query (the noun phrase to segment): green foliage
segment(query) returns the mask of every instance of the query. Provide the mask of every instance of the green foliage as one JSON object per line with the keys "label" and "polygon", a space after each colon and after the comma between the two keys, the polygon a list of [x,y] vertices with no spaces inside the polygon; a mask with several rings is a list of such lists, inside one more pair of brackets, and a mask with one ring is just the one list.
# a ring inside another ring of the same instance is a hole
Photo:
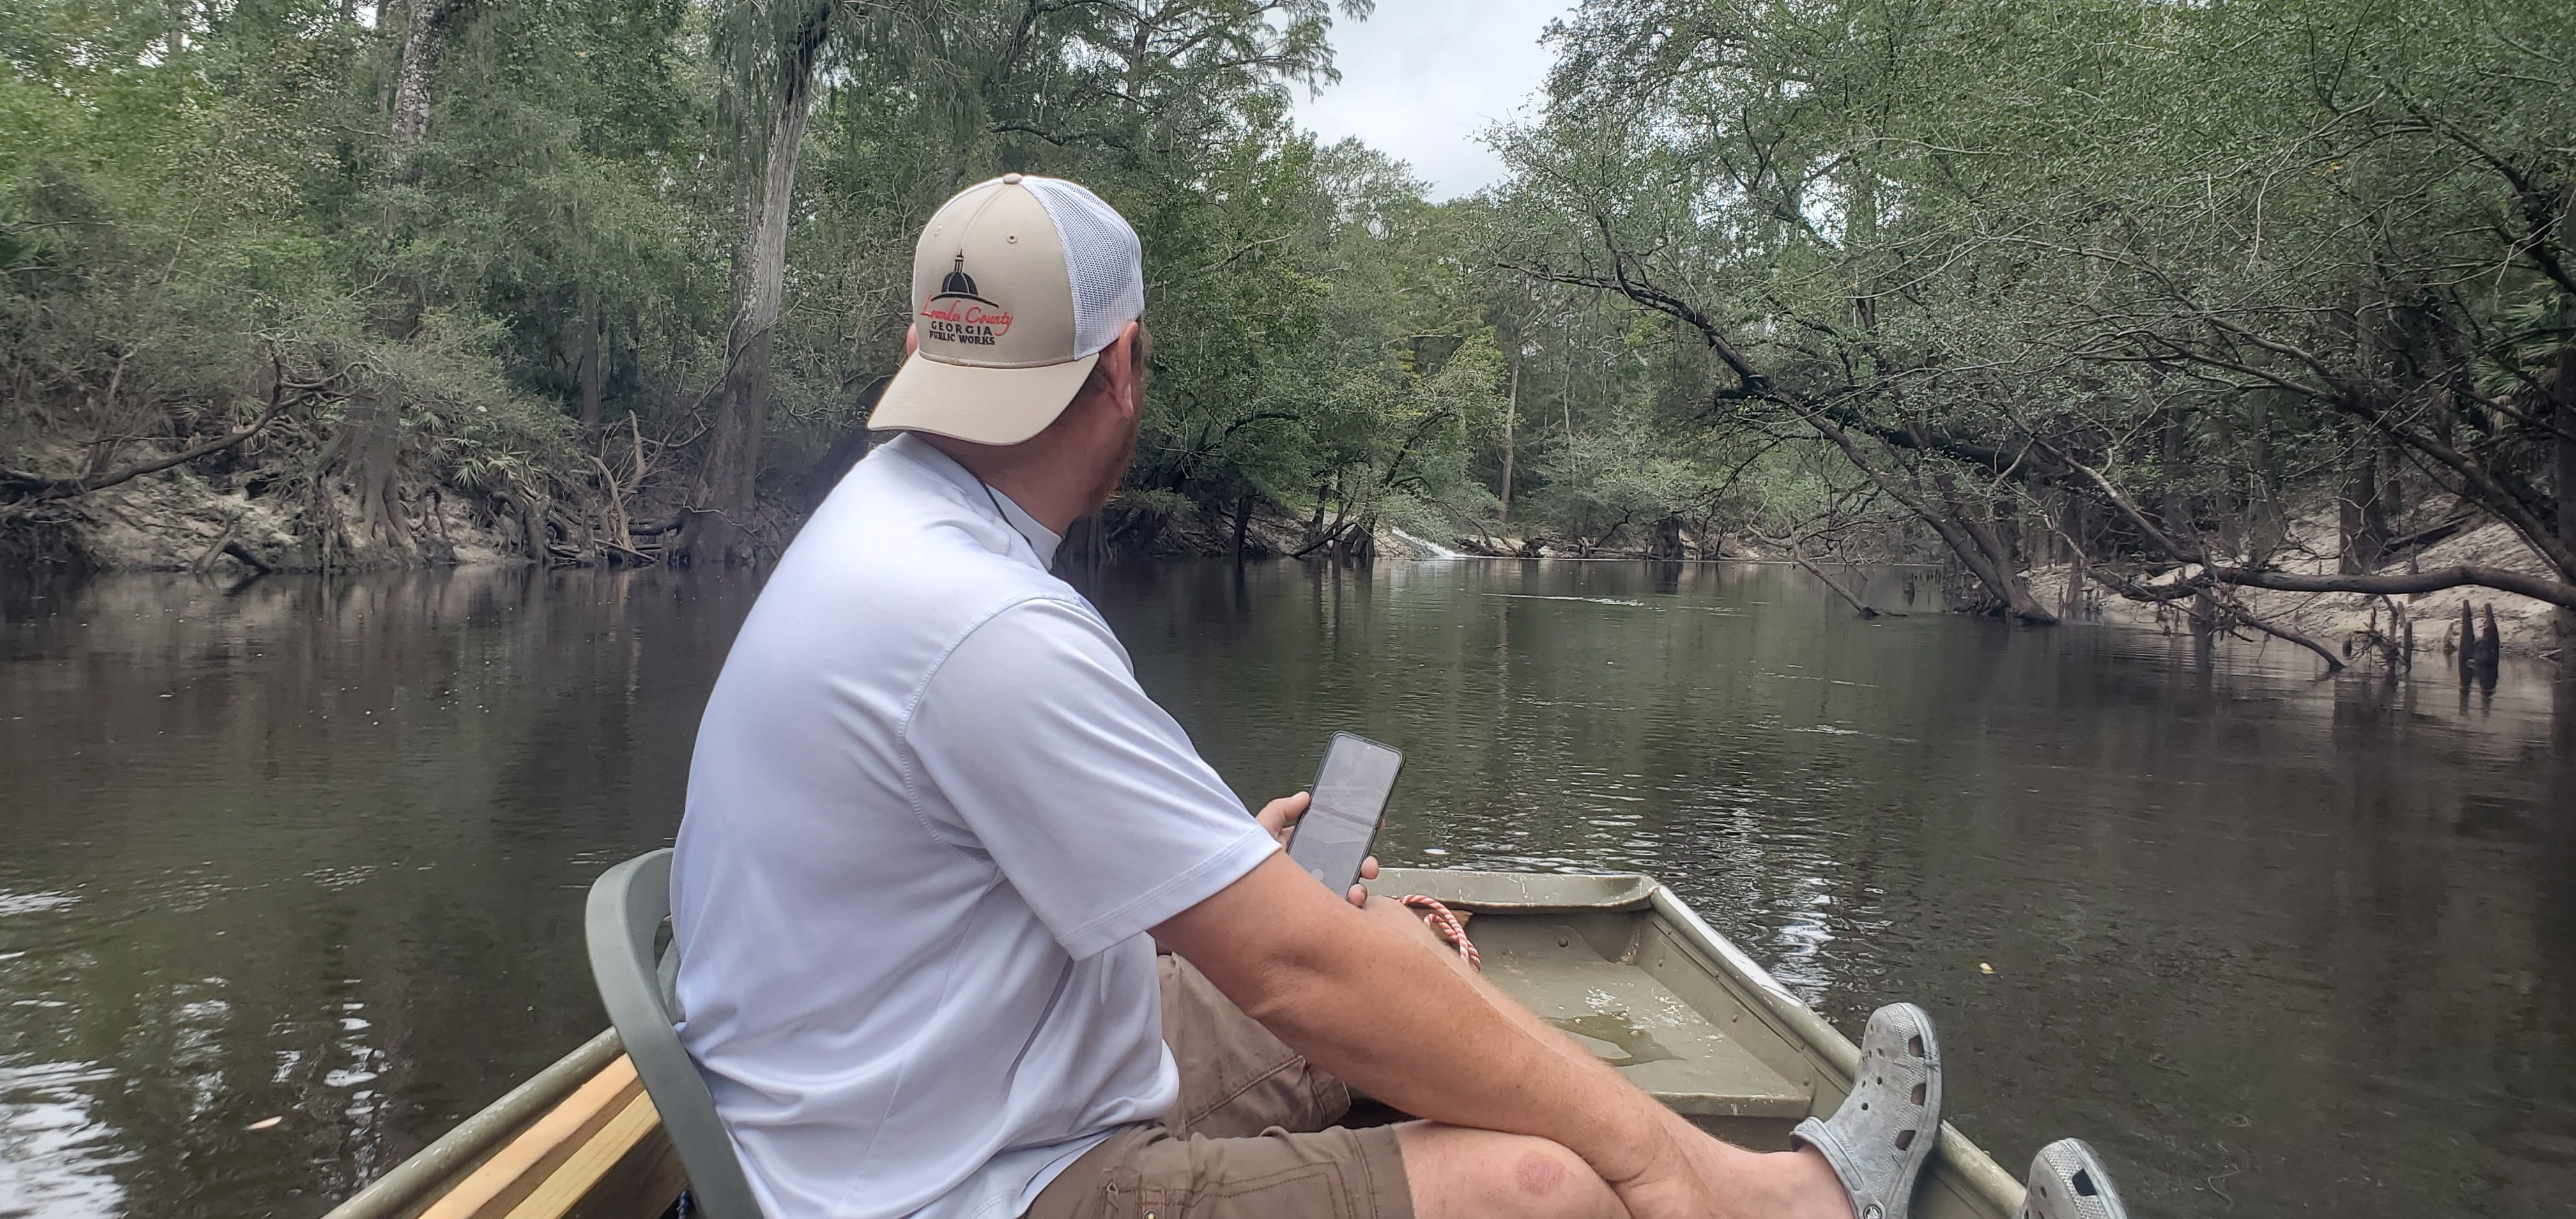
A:
{"label": "green foliage", "polygon": [[[919,224],[954,189],[1006,169],[1063,174],[1103,193],[1144,237],[1155,378],[1138,462],[1112,528],[1203,544],[1247,505],[1309,521],[1306,545],[1379,522],[1448,538],[1540,537],[1578,550],[1858,522],[1895,547],[1983,525],[2134,551],[2146,536],[2070,478],[2083,461],[2174,528],[2252,555],[2278,544],[2281,506],[2400,450],[2431,482],[2539,520],[2551,511],[2543,409],[2569,345],[2576,19],[2546,0],[2168,5],[2122,0],[1594,0],[1558,29],[1545,118],[1502,134],[1513,179],[1484,197],[1434,204],[1404,167],[1353,141],[1324,147],[1291,120],[1290,92],[1331,82],[1330,27],[1367,4],[871,5],[775,0],[417,0],[436,59],[404,64],[412,8],[279,0],[168,8],[73,0],[0,0],[0,454],[17,487],[97,472],[241,427],[292,381],[287,418],[239,453],[194,467],[218,489],[307,486],[313,531],[340,529],[330,496],[423,501],[439,486],[544,520],[528,542],[574,544],[676,508],[709,434],[728,361],[754,117],[775,93],[778,40],[827,30],[792,201],[784,309],[772,335],[764,485],[792,507],[831,473],[902,350],[907,270]],[[389,138],[400,79],[426,65],[427,136],[397,164]]]}
{"label": "green foliage", "polygon": [[[1541,277],[1620,298],[1678,324],[1679,341],[1716,357],[1697,391],[1704,417],[1748,438],[1797,438],[1770,460],[1799,469],[1804,448],[1828,447],[1861,464],[1890,507],[1935,530],[2005,600],[2017,593],[2018,528],[2086,550],[2178,558],[2207,548],[2260,565],[2279,547],[2285,501],[2339,494],[2349,471],[2404,459],[2403,473],[2513,523],[2546,557],[2555,542],[2539,473],[2553,443],[2543,417],[2571,339],[2566,319],[2576,112],[2576,13],[2549,3],[2162,4],[2084,0],[2035,5],[1995,0],[1625,0],[1589,3],[1562,30],[1546,120],[1512,132],[1510,207],[1525,217],[1521,261]],[[2576,549],[2550,560],[2576,580]]]}
{"label": "green foliage", "polygon": [[[298,488],[312,533],[340,529],[331,496],[424,501],[440,486],[512,513],[565,504],[546,531],[610,530],[609,500],[673,501],[698,460],[725,365],[746,185],[746,124],[775,91],[776,44],[816,27],[817,3],[678,4],[671,0],[427,1],[426,137],[397,162],[387,143],[414,10],[275,0],[209,9],[137,9],[82,0],[6,0],[0,27],[0,228],[10,412],[0,443],[36,483],[84,460],[94,471],[239,426],[284,375],[309,389],[257,444],[199,468],[218,488]],[[1608,342],[1663,367],[1615,316],[1552,301],[1572,328],[1537,323],[1492,203],[1431,204],[1406,170],[1356,142],[1324,148],[1290,120],[1289,91],[1332,81],[1326,0],[1141,6],[833,7],[791,214],[787,301],[772,342],[766,484],[793,498],[863,422],[868,392],[899,363],[910,247],[924,217],[958,186],[1011,168],[1074,177],[1119,205],[1145,238],[1156,380],[1138,464],[1114,516],[1213,530],[1246,504],[1311,518],[1316,537],[1386,521],[1449,537],[1501,533],[1506,464],[1525,499],[1578,533],[1615,514],[1655,518],[1710,494],[1672,467],[1690,447],[1655,444],[1658,377],[1576,350]],[[1513,394],[1542,365],[1564,368],[1564,430],[1539,429]],[[1578,442],[1620,473],[1596,491],[1546,485],[1579,476]],[[572,424],[595,395],[598,430]]]}
{"label": "green foliage", "polygon": [[702,104],[683,61],[685,8],[642,0],[586,0],[495,9],[460,35],[419,177],[390,184],[382,166],[380,97],[392,42],[349,18],[349,9],[293,1],[203,10],[13,3],[0,73],[0,322],[9,463],[52,477],[95,475],[245,421],[281,395],[293,407],[253,443],[199,465],[219,489],[307,492],[304,532],[365,562],[419,556],[421,538],[347,536],[335,498],[415,500],[437,485],[543,501],[581,481],[584,463],[563,420],[567,320],[583,301],[627,339],[623,396],[649,413],[673,374],[699,375],[708,307],[705,196],[690,168]]}

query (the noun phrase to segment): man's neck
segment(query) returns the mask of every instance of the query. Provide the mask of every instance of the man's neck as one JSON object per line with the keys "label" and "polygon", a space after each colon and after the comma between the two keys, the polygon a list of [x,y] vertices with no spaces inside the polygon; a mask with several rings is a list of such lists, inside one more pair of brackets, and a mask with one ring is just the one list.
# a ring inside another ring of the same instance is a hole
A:
{"label": "man's neck", "polygon": [[1062,450],[1047,452],[1021,451],[1026,445],[1004,450],[919,432],[921,439],[956,462],[993,490],[1008,497],[1030,517],[1060,538],[1068,532],[1073,521],[1088,511],[1094,477]]}

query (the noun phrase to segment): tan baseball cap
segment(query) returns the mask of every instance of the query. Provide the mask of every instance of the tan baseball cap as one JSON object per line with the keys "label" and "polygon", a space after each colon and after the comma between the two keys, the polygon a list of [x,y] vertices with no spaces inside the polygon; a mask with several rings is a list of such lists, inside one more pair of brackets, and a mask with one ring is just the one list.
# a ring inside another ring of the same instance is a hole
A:
{"label": "tan baseball cap", "polygon": [[917,430],[990,445],[1014,445],[1036,436],[1069,405],[1105,349],[1143,309],[1141,246],[1136,234],[1114,209],[1082,186],[1060,179],[1012,173],[969,187],[944,204],[928,223],[916,247],[911,298],[919,345],[886,388],[868,423],[875,430]]}

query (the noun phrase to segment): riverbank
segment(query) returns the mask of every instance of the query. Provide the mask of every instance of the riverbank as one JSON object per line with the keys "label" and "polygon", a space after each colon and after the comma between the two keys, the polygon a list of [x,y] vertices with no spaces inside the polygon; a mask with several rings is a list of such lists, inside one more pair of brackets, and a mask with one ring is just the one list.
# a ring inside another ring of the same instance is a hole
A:
{"label": "riverbank", "polygon": [[[392,545],[378,529],[372,544],[338,547],[335,555],[304,525],[310,505],[218,486],[183,469],[48,504],[40,521],[19,527],[19,547],[30,565],[76,570],[237,572],[356,570],[525,562],[525,556],[514,552],[502,517],[480,510],[474,500],[430,490],[404,503],[409,545]],[[366,515],[356,497],[341,489],[331,494],[335,516],[357,521]]]}
{"label": "riverbank", "polygon": [[[2405,644],[2409,627],[2416,656],[2451,655],[2461,650],[2463,607],[2473,613],[2482,633],[2490,610],[2503,654],[2553,659],[2569,642],[2559,634],[2556,605],[2484,587],[2459,587],[2421,594],[2396,596],[2241,589],[2235,594],[2246,609],[2274,626],[2301,634],[2347,656],[2367,655],[2375,638]],[[2186,612],[2175,604],[2131,601],[2086,580],[2079,599],[2067,595],[2076,570],[2061,563],[2029,572],[2032,594],[2067,620],[2087,620],[2175,633],[2189,630]],[[2494,523],[2466,530],[2423,549],[2410,560],[2419,570],[2474,564],[2547,578],[2548,567],[2508,525]],[[2335,571],[2333,530],[2323,522],[2304,520],[2293,525],[2290,555],[2277,565],[2285,572],[2329,575]],[[2179,580],[2188,569],[2175,569],[2148,586]]]}
{"label": "riverbank", "polygon": [[[571,567],[660,565],[683,520],[681,480],[664,472],[606,474],[581,484],[530,474],[551,493],[472,491],[435,481],[380,484],[368,495],[345,479],[228,460],[201,470],[189,464],[47,501],[0,506],[0,563],[38,573],[190,571],[217,574],[390,570],[495,564]],[[1237,552],[1260,559],[1306,552],[1308,522],[1265,500],[1241,521],[1174,497],[1129,493],[1101,516],[1076,522],[1065,550],[1085,555],[1096,541],[1104,556],[1120,561],[1218,557]],[[761,561],[775,559],[861,450],[826,454],[801,475],[781,476],[763,494],[748,531]],[[1382,525],[1367,556],[1428,557]],[[51,465],[71,465],[75,454],[58,452]]]}
{"label": "riverbank", "polygon": [[[650,565],[660,560],[659,538],[620,519],[622,541],[569,505],[542,513],[541,539],[530,539],[509,502],[431,487],[374,511],[345,485],[329,487],[322,512],[310,498],[261,493],[258,479],[205,477],[185,466],[49,504],[36,526],[14,521],[0,556],[27,570],[168,571],[232,574],[532,563],[539,554],[548,566]],[[2491,610],[2504,654],[2549,658],[2566,648],[2554,605],[2486,588],[2457,588],[2402,597],[2239,590],[2242,605],[2268,622],[2350,655],[2369,651],[2375,638],[2403,642],[2410,625],[2417,655],[2450,655],[2460,649],[2463,606],[2482,624]],[[1087,555],[1099,528],[1099,550],[1111,561],[1181,560],[1241,554],[1252,559],[1311,554],[1307,520],[1265,501],[1240,522],[1190,505],[1131,496],[1100,518],[1077,522],[1065,550],[1069,557]],[[2173,604],[2129,601],[2060,562],[2032,567],[2027,574],[2034,597],[2067,619],[2170,632],[2188,630],[2186,614]],[[1649,549],[1602,549],[1580,554],[1542,536],[1453,536],[1447,544],[1382,523],[1366,541],[1366,558],[1654,558]],[[2508,526],[2490,522],[2425,546],[2409,560],[2421,569],[2474,564],[2545,576],[2548,568]],[[2334,571],[2335,527],[2322,513],[2293,520],[2282,570],[2318,574]],[[1731,536],[1684,533],[1671,540],[1682,555],[1763,561],[1785,557]],[[760,528],[765,552],[774,555],[792,539],[803,514],[775,497],[765,499]],[[1336,557],[1358,557],[1350,545],[1338,545]],[[332,532],[316,533],[316,519],[332,522]],[[817,503],[828,481],[809,492]]]}

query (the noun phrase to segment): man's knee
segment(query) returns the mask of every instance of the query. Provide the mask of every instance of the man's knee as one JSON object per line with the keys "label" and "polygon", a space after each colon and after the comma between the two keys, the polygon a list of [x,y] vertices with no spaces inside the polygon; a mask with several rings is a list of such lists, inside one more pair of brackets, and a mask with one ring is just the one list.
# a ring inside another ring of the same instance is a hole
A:
{"label": "man's knee", "polygon": [[1548,1139],[1427,1123],[1410,1123],[1397,1130],[1417,1219],[1462,1219],[1490,1215],[1504,1219],[1625,1219],[1625,1212],[1608,1186],[1576,1154]]}
{"label": "man's knee", "polygon": [[1509,1183],[1516,1196],[1538,1206],[1546,1207],[1580,1186],[1579,1176],[1590,1176],[1589,1168],[1564,1147],[1546,1140],[1532,1140],[1533,1144],[1514,1154]]}

